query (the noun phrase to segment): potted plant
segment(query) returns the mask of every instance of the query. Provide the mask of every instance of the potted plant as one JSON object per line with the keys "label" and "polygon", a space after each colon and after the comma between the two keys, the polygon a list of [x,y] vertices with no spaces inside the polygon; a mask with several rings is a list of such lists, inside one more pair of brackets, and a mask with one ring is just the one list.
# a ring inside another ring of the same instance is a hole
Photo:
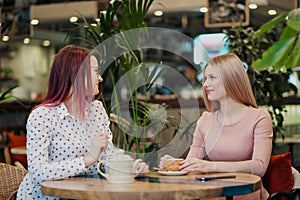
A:
{"label": "potted plant", "polygon": [[[123,122],[119,129],[118,137],[115,137],[115,144],[124,149],[130,151],[135,151],[138,157],[145,158],[146,155],[153,157],[149,153],[159,149],[160,137],[156,137],[155,141],[149,134],[154,130],[161,133],[170,128],[174,130],[174,136],[179,131],[178,122],[181,118],[176,119],[173,115],[166,115],[167,106],[163,104],[162,105],[152,104],[146,101],[141,100],[139,93],[147,94],[155,82],[164,72],[164,70],[158,70],[158,65],[151,66],[151,71],[149,64],[143,62],[142,57],[142,52],[138,49],[132,48],[138,41],[138,34],[143,34],[147,35],[147,26],[144,20],[154,0],[146,0],[142,1],[136,0],[117,0],[108,4],[107,9],[101,12],[99,20],[96,25],[92,25],[85,18],[83,23],[78,23],[75,31],[82,31],[84,36],[79,38],[82,45],[91,48],[99,47],[98,45],[109,41],[112,37],[117,38],[117,42],[113,41],[110,45],[104,45],[99,48],[102,53],[101,66],[109,65],[106,71],[101,71],[105,81],[111,81],[112,85],[115,89],[122,78],[125,83],[120,85],[127,85],[129,97],[129,101],[124,103],[117,90],[113,90],[111,102],[105,105],[107,113],[112,113],[115,123]],[[195,123],[191,123],[186,130],[182,131],[183,135],[190,136],[190,131]],[[107,58],[111,54],[119,51],[123,52],[119,57]],[[131,121],[127,124],[128,116],[123,115],[124,105],[128,111]],[[153,124],[162,124],[164,128],[157,130],[153,129]],[[102,95],[103,103],[107,102]],[[136,31],[130,32],[135,29]]]}
{"label": "potted plant", "polygon": [[288,80],[292,70],[290,69],[284,69],[280,70],[270,67],[259,70],[255,67],[257,63],[256,60],[274,43],[276,36],[273,31],[267,31],[264,37],[254,37],[256,31],[251,27],[245,28],[241,26],[236,26],[224,31],[228,38],[230,51],[238,55],[248,68],[247,71],[257,102],[259,106],[265,106],[268,110],[273,120],[273,142],[280,136],[280,137],[284,138],[284,129],[283,127],[285,107],[284,98],[284,94],[292,92],[297,93],[297,88],[292,84]]}

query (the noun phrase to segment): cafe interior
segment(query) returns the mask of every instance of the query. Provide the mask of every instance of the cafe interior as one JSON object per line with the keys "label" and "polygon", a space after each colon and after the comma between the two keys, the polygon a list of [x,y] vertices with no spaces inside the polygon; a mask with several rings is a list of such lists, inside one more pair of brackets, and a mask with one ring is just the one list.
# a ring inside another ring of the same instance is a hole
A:
{"label": "cafe interior", "polygon": [[[154,0],[143,19],[144,23],[149,28],[149,34],[154,44],[139,50],[141,57],[140,62],[147,63],[152,74],[156,74],[156,79],[146,91],[140,85],[133,95],[140,104],[146,107],[151,114],[151,121],[156,124],[146,130],[147,138],[136,139],[130,134],[126,139],[122,138],[122,134],[132,131],[132,124],[136,123],[126,110],[129,106],[121,106],[129,102],[130,92],[122,82],[120,73],[110,74],[108,68],[100,72],[104,80],[101,90],[102,94],[99,98],[108,105],[107,110],[111,123],[110,127],[114,138],[113,143],[128,152],[137,152],[144,151],[143,159],[153,161],[149,165],[151,171],[157,167],[161,156],[172,152],[173,156],[182,158],[186,156],[193,138],[193,133],[197,120],[206,109],[203,101],[202,74],[206,62],[212,57],[234,51],[236,52],[245,51],[244,46],[250,49],[261,48],[254,59],[245,56],[241,58],[247,71],[253,70],[252,62],[262,57],[267,49],[256,45],[261,41],[266,40],[272,45],[279,40],[287,24],[287,18],[282,18],[281,22],[268,29],[272,30],[272,36],[266,34],[261,36],[259,41],[253,39],[254,32],[260,29],[266,24],[285,13],[297,10],[298,14],[295,19],[300,20],[299,0],[239,0],[235,1],[225,0]],[[0,0],[1,5],[0,66],[0,162],[24,169],[22,177],[27,173],[26,142],[26,122],[32,108],[42,102],[47,92],[47,82],[53,59],[59,49],[68,44],[86,45],[85,40],[89,28],[100,26],[100,17],[108,12],[108,5],[114,1],[104,0],[89,1],[69,0]],[[273,128],[276,132],[273,137],[272,157],[289,154],[289,166],[300,171],[300,108],[299,104],[300,88],[299,69],[298,62],[291,68],[287,69],[283,67],[276,70],[269,69],[254,69],[259,75],[262,70],[268,74],[276,74],[280,77],[286,77],[278,83],[285,88],[281,89],[274,83],[279,79],[271,81],[270,91],[265,91],[263,97],[257,97],[258,104],[273,113]],[[234,4],[238,11],[230,11],[219,9],[228,2]],[[114,18],[111,23],[119,27],[118,34],[123,31],[118,18]],[[291,174],[287,174],[294,179],[293,184],[300,186],[300,177],[295,184],[296,178]],[[265,80],[257,81],[259,77],[253,78],[252,83],[260,83]],[[119,102],[115,105],[120,105],[119,109],[113,109],[117,98]],[[131,18],[138,18],[137,13],[130,13]],[[16,188],[22,179],[18,177]],[[6,180],[3,184],[11,184]],[[246,40],[254,41],[247,44]],[[269,80],[267,76],[264,83]],[[120,81],[119,86],[115,81]],[[119,88],[115,94],[115,88]],[[128,146],[127,142],[133,144]]]}

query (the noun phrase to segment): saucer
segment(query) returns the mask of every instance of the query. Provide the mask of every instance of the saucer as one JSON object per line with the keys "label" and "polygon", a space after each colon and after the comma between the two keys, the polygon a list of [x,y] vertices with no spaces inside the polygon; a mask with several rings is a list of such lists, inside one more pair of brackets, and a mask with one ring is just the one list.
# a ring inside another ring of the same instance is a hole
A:
{"label": "saucer", "polygon": [[169,176],[174,176],[185,175],[189,172],[187,171],[158,171],[159,174]]}

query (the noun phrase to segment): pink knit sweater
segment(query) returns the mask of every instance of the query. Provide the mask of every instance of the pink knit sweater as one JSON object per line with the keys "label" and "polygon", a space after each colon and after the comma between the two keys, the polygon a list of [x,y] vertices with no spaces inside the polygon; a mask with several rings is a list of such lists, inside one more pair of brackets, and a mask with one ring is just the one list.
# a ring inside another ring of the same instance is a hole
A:
{"label": "pink knit sweater", "polygon": [[271,153],[272,147],[272,138],[273,134],[272,129],[272,122],[270,114],[264,109],[260,109],[249,107],[245,115],[237,122],[230,125],[222,125],[222,122],[217,122],[217,111],[212,113],[208,112],[204,112],[198,121],[190,151],[188,157],[204,158],[206,155],[212,161],[243,161],[247,162],[252,173],[261,177],[264,175],[267,168]]}

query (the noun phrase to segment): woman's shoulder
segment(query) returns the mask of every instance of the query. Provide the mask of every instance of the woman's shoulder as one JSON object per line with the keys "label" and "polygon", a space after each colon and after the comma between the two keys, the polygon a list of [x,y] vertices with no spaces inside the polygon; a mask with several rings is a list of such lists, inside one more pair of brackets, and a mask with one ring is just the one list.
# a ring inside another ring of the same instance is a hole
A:
{"label": "woman's shoulder", "polygon": [[202,117],[206,118],[211,116],[212,114],[212,112],[206,111],[204,111],[201,116]]}
{"label": "woman's shoulder", "polygon": [[201,115],[199,119],[199,121],[203,121],[201,122],[205,121],[205,122],[211,119],[212,113],[213,112],[205,111],[201,114]]}
{"label": "woman's shoulder", "polygon": [[52,110],[53,108],[54,107],[50,107],[42,105],[34,108],[30,113],[28,117],[27,122],[30,123],[34,122],[34,123],[42,121],[47,121],[53,119],[53,115],[54,117],[55,115]]}
{"label": "woman's shoulder", "polygon": [[50,112],[51,112],[51,107],[49,107],[44,105],[40,105],[36,107],[31,111],[31,115],[34,114],[46,114]]}
{"label": "woman's shoulder", "polygon": [[106,110],[102,102],[98,100],[96,100],[92,102],[92,111],[93,109],[92,113],[93,112],[100,114],[100,116],[105,116],[106,119],[107,117],[108,119]]}
{"label": "woman's shoulder", "polygon": [[92,102],[92,105],[97,108],[103,109],[104,107],[102,102],[98,100],[96,100]]}
{"label": "woman's shoulder", "polygon": [[250,105],[249,110],[249,111],[254,113],[261,114],[266,115],[264,114],[269,114],[269,113],[266,108],[262,107],[257,107],[259,108],[251,107]]}
{"label": "woman's shoulder", "polygon": [[249,107],[248,111],[249,113],[248,112],[249,116],[248,114],[249,117],[254,116],[258,117],[259,118],[270,118],[271,120],[271,116],[267,109],[262,107],[259,108]]}

